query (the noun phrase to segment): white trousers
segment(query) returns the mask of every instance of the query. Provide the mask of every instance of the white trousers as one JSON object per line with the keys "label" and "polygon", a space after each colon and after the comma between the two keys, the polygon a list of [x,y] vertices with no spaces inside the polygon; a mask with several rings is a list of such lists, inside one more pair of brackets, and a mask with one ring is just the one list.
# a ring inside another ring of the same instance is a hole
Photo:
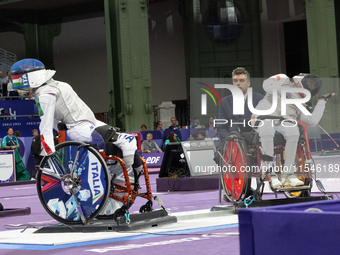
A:
{"label": "white trousers", "polygon": [[[115,145],[122,150],[123,154],[123,160],[128,170],[131,167],[134,162],[134,155],[137,148],[136,142],[134,136],[127,134],[123,133],[121,134],[120,134],[116,142],[114,142]],[[71,140],[78,141],[88,142],[91,143],[92,141],[92,137],[91,137],[93,130],[94,132],[95,127],[92,123],[85,121],[77,124],[73,126],[68,126],[69,130],[67,131],[67,135]]]}
{"label": "white trousers", "polygon": [[266,155],[273,156],[274,152],[274,137],[276,131],[283,135],[286,141],[285,150],[285,166],[289,169],[288,173],[293,175],[294,171],[294,167],[293,166],[295,162],[295,158],[299,136],[299,128],[292,123],[286,121],[283,126],[281,122],[276,125],[270,120],[264,120],[264,125],[258,128],[258,132],[260,137],[262,147]]}

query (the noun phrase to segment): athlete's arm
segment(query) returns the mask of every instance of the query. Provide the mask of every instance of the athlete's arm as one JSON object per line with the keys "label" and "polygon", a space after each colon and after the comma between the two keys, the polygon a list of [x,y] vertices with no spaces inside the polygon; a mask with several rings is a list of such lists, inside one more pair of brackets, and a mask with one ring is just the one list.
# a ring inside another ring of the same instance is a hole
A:
{"label": "athlete's arm", "polygon": [[37,102],[37,106],[39,111],[41,122],[39,127],[41,136],[41,141],[44,149],[45,155],[49,155],[55,152],[54,142],[53,129],[55,121],[54,116],[55,107],[56,103],[56,96],[51,94],[44,94],[40,96]]}

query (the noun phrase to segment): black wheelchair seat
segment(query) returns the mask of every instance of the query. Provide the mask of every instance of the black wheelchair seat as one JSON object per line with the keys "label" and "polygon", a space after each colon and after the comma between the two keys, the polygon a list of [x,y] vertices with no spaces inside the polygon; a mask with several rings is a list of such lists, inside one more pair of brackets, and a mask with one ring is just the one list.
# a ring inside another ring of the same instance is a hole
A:
{"label": "black wheelchair seat", "polygon": [[245,138],[245,141],[247,145],[258,145],[259,143],[259,137],[258,133],[254,132],[244,132],[240,135]]}
{"label": "black wheelchair seat", "polygon": [[[238,127],[241,133],[242,137],[244,137],[247,145],[259,145],[260,141],[260,139],[258,133],[254,131],[252,126],[247,125],[239,124]],[[274,138],[274,146],[285,145],[286,142],[282,134],[276,132]],[[264,115],[266,116],[259,116],[258,119],[277,119],[284,120],[284,118],[280,116],[274,116],[268,115],[270,116]],[[250,118],[241,118],[237,120],[240,123],[248,123],[250,120]]]}

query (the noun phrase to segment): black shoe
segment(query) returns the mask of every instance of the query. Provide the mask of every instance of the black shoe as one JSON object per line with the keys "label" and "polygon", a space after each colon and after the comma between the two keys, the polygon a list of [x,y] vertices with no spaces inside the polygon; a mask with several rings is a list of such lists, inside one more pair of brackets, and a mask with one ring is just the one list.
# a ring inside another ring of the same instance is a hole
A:
{"label": "black shoe", "polygon": [[224,195],[222,195],[223,200],[227,202],[231,202],[231,201],[225,193]]}

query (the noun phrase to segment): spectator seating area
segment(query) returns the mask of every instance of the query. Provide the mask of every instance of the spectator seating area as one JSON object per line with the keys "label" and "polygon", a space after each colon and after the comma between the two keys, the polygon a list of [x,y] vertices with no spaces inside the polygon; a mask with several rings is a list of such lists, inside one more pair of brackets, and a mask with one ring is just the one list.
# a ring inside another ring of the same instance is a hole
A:
{"label": "spectator seating area", "polygon": [[165,130],[157,131],[159,130],[151,131],[140,131],[141,135],[141,143],[146,140],[146,137],[148,133],[151,133],[153,135],[153,139],[159,147],[161,149],[164,151],[164,143],[168,136],[170,132],[174,132],[181,141],[185,141],[189,140],[190,132],[190,130],[188,129],[182,129],[180,130]]}
{"label": "spectator seating area", "polygon": [[[174,132],[181,141],[189,141],[190,134],[191,134],[195,133],[197,136],[199,131],[203,130],[204,131],[208,130],[209,136],[209,137],[213,137],[215,135],[214,130],[213,128],[201,128],[197,129],[190,129],[170,130],[165,130],[157,131],[159,130],[151,131],[139,131],[141,134],[141,143],[146,140],[146,137],[149,132],[153,135],[153,139],[159,147],[160,148],[164,151],[164,143],[168,136],[170,132]],[[133,133],[137,133],[139,132],[135,132]]]}

